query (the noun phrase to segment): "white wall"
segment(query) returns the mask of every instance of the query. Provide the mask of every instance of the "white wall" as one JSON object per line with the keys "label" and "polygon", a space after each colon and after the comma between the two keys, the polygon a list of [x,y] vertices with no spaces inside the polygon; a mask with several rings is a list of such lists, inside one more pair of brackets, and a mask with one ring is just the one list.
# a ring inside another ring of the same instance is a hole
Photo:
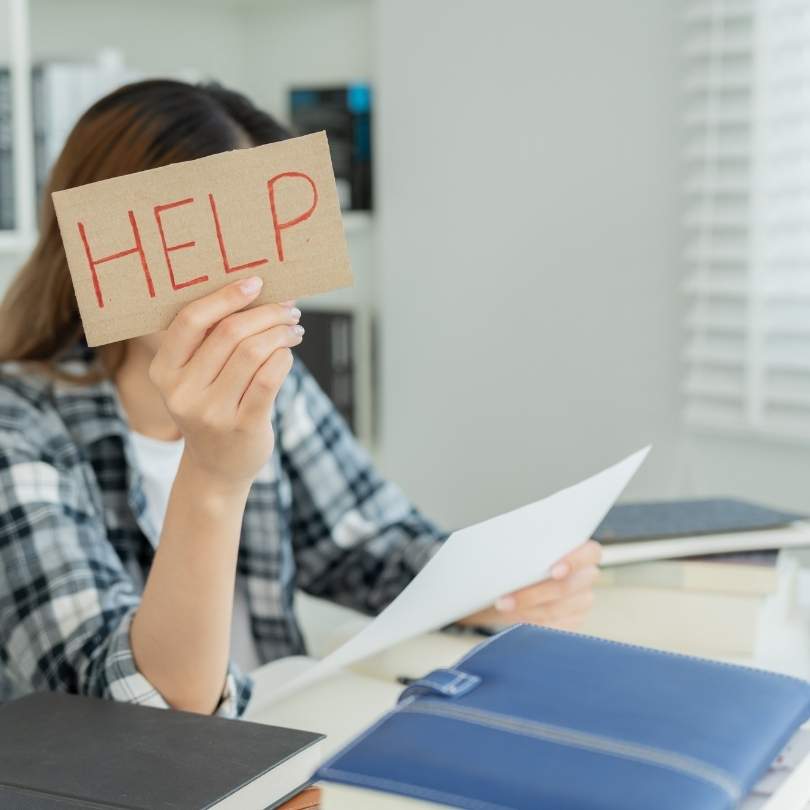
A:
{"label": "white wall", "polygon": [[176,75],[179,70],[187,70],[228,83],[239,85],[245,77],[245,48],[243,28],[228,3],[189,2],[185,0],[166,2],[114,0],[29,0],[33,59],[90,58],[103,48],[114,48],[122,52],[127,66],[147,76]]}
{"label": "white wall", "polygon": [[657,449],[630,491],[644,496],[671,494],[676,484],[678,333],[676,126],[675,86],[677,5],[668,0],[566,0],[511,0],[499,3],[458,0],[379,0],[376,33],[378,120],[382,454],[385,468],[428,511],[453,526],[533,499],[652,441]]}
{"label": "white wall", "polygon": [[22,263],[25,257],[10,253],[0,252],[0,297],[3,294],[7,285],[13,276],[17,269]]}
{"label": "white wall", "polygon": [[682,483],[681,492],[685,495],[722,495],[733,494],[804,514],[810,514],[810,446],[805,442],[784,441],[735,435],[723,435],[695,432],[685,437],[682,452]]}
{"label": "white wall", "polygon": [[371,17],[372,0],[267,0],[245,6],[241,11],[245,42],[245,71],[243,87],[255,100],[281,119],[288,121],[288,90],[294,85],[339,85],[349,82],[372,78]]}

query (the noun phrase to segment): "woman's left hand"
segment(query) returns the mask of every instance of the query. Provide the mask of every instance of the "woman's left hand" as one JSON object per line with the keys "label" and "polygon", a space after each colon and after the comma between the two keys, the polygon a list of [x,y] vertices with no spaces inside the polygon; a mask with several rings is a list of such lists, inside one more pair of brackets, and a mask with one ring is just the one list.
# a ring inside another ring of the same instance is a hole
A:
{"label": "woman's left hand", "polygon": [[486,609],[463,619],[459,624],[478,626],[503,625],[519,623],[527,623],[569,630],[579,627],[593,604],[593,587],[598,575],[598,565],[601,559],[601,546],[592,540],[580,546],[553,566],[550,578],[499,598],[492,608]]}

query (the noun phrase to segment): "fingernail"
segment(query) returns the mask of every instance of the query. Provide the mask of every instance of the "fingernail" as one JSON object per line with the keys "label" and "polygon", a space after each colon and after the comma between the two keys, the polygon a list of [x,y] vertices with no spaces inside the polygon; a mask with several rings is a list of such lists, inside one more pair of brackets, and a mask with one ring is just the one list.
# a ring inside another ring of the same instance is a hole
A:
{"label": "fingernail", "polygon": [[296,325],[291,327],[291,331],[296,335],[298,336],[302,336],[305,332],[304,326]]}
{"label": "fingernail", "polygon": [[551,570],[551,577],[555,579],[562,579],[566,577],[569,572],[569,568],[568,564],[564,563],[557,563]]}
{"label": "fingernail", "polygon": [[295,320],[299,320],[302,314],[300,309],[296,307],[291,307],[289,311],[290,317]]}
{"label": "fingernail", "polygon": [[243,280],[239,285],[241,291],[246,295],[250,295],[259,291],[263,284],[263,279],[257,276],[256,276]]}
{"label": "fingernail", "polygon": [[496,610],[503,612],[509,612],[515,609],[516,603],[514,597],[506,596],[498,599],[495,603]]}

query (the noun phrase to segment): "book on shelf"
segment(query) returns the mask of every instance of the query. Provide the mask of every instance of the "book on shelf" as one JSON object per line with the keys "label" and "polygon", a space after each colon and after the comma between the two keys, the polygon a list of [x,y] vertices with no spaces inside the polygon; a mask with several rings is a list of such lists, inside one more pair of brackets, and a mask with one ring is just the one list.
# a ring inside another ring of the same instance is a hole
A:
{"label": "book on shelf", "polygon": [[70,132],[81,115],[96,101],[117,87],[136,78],[136,74],[125,67],[122,55],[116,49],[104,49],[92,60],[80,60],[52,59],[40,61],[33,65],[31,93],[33,118],[34,162],[37,200],[41,199],[52,166],[59,155]]}
{"label": "book on shelf", "polygon": [[360,210],[367,211],[372,209],[372,89],[367,83],[357,82],[341,86],[316,86],[291,88],[289,96],[290,112],[293,127],[299,135],[325,130],[328,138],[340,203],[343,210]]}
{"label": "book on shelf", "polygon": [[11,90],[11,78],[9,68],[0,68],[0,230],[14,230],[16,223],[15,201],[14,152]]}
{"label": "book on shelf", "polygon": [[[55,59],[39,61],[31,68],[31,95],[34,165],[35,199],[40,202],[52,166],[62,149],[69,133],[83,112],[97,100],[115,88],[138,77],[135,73],[125,67],[120,53],[113,49],[101,50],[94,60],[79,60]],[[16,224],[14,153],[10,70],[6,67],[0,67],[0,230],[13,230]]]}

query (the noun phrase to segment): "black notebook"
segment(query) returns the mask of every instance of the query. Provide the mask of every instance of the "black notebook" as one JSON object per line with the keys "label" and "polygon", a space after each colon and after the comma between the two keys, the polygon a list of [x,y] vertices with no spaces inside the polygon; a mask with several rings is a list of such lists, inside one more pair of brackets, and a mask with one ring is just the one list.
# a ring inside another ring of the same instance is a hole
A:
{"label": "black notebook", "polygon": [[0,808],[19,810],[75,810],[79,808],[130,810],[264,810],[278,805],[305,785],[321,760],[320,734],[247,722],[54,693],[40,693],[0,706]]}
{"label": "black notebook", "polygon": [[732,499],[704,499],[620,504],[612,508],[593,535],[605,546],[603,564],[610,565],[673,558],[680,558],[810,546],[810,523],[805,516],[775,510],[745,501]]}
{"label": "black notebook", "polygon": [[618,504],[611,509],[596,531],[594,537],[603,543],[702,535],[731,532],[754,531],[783,527],[806,518],[800,515],[776,510],[741,500],[725,498],[718,499],[680,500]]}

